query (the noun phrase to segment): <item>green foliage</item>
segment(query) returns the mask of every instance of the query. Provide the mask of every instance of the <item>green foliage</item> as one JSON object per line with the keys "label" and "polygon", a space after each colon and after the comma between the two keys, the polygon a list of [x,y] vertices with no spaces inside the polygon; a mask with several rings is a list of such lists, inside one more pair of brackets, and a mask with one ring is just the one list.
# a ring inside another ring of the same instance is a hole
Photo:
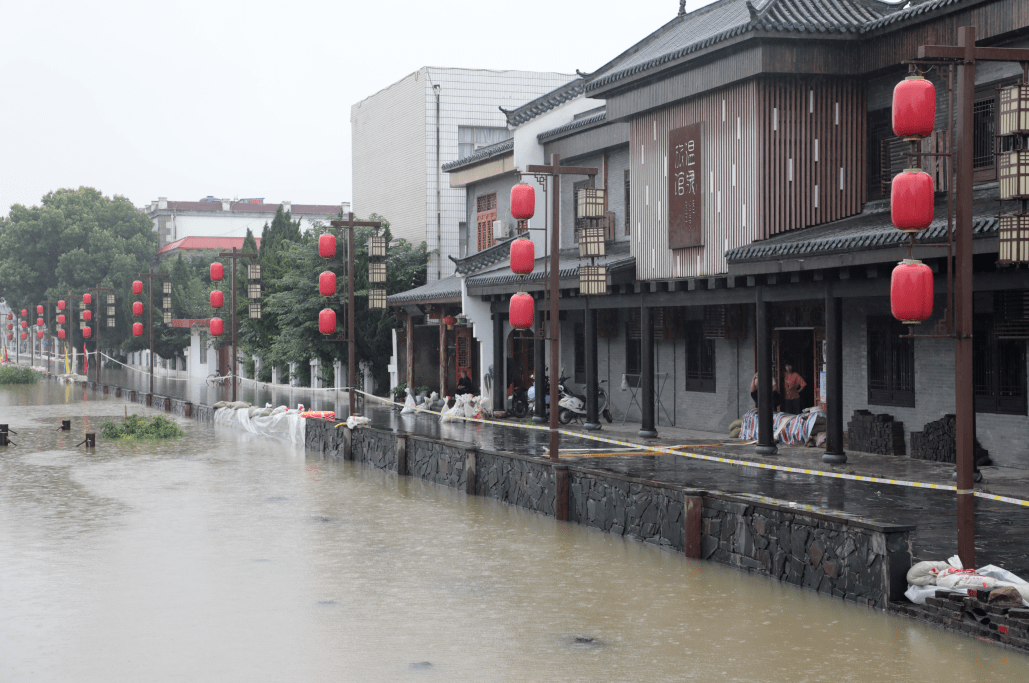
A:
{"label": "green foliage", "polygon": [[186,435],[184,431],[174,422],[162,416],[156,416],[150,420],[141,415],[131,415],[119,425],[111,420],[104,421],[100,426],[101,435],[105,438],[126,438],[152,440],[173,438]]}
{"label": "green foliage", "polygon": [[42,376],[40,372],[24,367],[13,365],[0,366],[0,385],[17,384],[33,384],[38,382]]}

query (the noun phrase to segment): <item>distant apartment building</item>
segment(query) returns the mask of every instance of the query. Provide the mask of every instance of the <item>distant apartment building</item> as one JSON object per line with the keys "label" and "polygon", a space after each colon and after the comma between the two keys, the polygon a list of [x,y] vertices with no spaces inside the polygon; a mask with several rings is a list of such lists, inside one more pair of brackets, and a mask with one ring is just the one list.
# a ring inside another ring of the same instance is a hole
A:
{"label": "distant apartment building", "polygon": [[469,156],[478,149],[511,138],[504,109],[514,109],[572,80],[574,75],[551,72],[497,71],[474,69],[423,67],[387,88],[351,106],[353,197],[355,212],[364,217],[375,212],[390,221],[392,236],[417,244],[425,241],[430,251],[440,248],[440,253],[429,258],[428,280],[433,281],[454,274],[454,265],[447,256],[460,257],[467,230],[465,189],[451,187],[441,167],[445,163]]}
{"label": "distant apartment building", "polygon": [[[164,196],[147,206],[146,211],[158,236],[158,248],[162,249],[172,243],[191,237],[224,237],[243,238],[249,228],[256,237],[260,237],[265,224],[272,222],[279,203],[264,203],[263,198],[238,200],[220,199],[209,197],[196,201],[170,201]],[[286,200],[282,204],[294,220],[301,220],[301,231],[309,230],[315,221],[325,222],[340,213],[350,211],[349,201],[331,205],[295,204]]]}

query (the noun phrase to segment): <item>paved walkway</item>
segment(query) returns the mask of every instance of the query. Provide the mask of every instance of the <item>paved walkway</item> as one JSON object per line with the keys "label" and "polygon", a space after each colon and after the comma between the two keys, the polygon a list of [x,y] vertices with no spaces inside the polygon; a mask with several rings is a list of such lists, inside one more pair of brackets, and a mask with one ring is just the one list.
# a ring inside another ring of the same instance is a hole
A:
{"label": "paved walkway", "polygon": [[[913,542],[916,559],[944,559],[956,553],[956,495],[952,492],[849,480],[718,463],[674,455],[648,453],[565,435],[561,437],[561,458],[572,464],[683,486],[735,493],[750,493],[857,514],[883,522],[916,525]],[[659,427],[659,439],[640,439],[630,427],[605,424],[597,436],[638,444],[666,447],[697,453],[832,472],[953,485],[953,466],[903,457],[848,452],[848,463],[834,468],[821,462],[822,448],[784,447],[773,457],[756,457],[753,444],[735,443],[718,433]],[[469,443],[487,449],[547,456],[548,431],[523,429],[516,424],[440,423],[434,415],[404,415],[382,407],[365,409],[374,424],[421,435]],[[1029,579],[1029,508],[976,498],[977,565],[996,564]],[[985,466],[981,490],[1018,498],[1029,498],[1029,471]],[[571,431],[585,431],[572,425]]]}

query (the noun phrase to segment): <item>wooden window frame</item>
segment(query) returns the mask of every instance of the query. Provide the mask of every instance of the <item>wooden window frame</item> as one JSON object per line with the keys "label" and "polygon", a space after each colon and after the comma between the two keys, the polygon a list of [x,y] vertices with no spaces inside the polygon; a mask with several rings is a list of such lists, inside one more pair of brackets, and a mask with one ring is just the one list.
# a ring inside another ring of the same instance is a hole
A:
{"label": "wooden window frame", "polygon": [[[907,329],[891,316],[869,316],[866,320],[866,347],[867,357],[866,368],[867,390],[867,402],[872,405],[884,405],[902,407],[915,407],[915,389],[914,348],[913,339],[900,337],[907,333]],[[882,366],[880,371],[875,371],[877,361]]]}
{"label": "wooden window frame", "polygon": [[624,232],[625,236],[631,236],[631,219],[630,215],[631,197],[631,180],[630,169],[624,170],[624,205],[623,209],[624,217]]}
{"label": "wooden window frame", "polygon": [[[996,318],[994,314],[977,314],[974,319],[973,336],[973,379],[975,412],[1015,415],[1027,415],[1026,361],[1026,340],[1016,338],[998,338],[995,333]],[[1009,383],[1005,385],[1005,378]]]}
{"label": "wooden window frame", "polygon": [[493,223],[497,218],[497,192],[476,196],[477,253],[494,246]]}

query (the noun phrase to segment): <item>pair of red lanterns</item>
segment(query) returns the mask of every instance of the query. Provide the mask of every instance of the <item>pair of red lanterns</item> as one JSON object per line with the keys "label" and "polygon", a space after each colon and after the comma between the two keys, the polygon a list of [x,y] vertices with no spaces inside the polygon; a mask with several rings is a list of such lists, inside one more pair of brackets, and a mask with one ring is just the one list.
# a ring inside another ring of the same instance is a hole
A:
{"label": "pair of red lanterns", "polygon": [[[892,122],[895,135],[905,140],[916,142],[932,134],[935,125],[936,103],[936,90],[931,82],[917,74],[908,77],[895,87],[892,108]],[[934,184],[931,176],[917,168],[910,168],[897,175],[891,183],[891,219],[897,229],[909,233],[916,233],[927,228],[932,223],[934,211]],[[917,260],[906,259],[895,267],[891,279],[891,313],[904,324],[917,324],[931,316],[933,307],[933,275],[930,267]]]}
{"label": "pair of red lanterns", "polygon": [[[509,321],[514,329],[529,329],[533,326],[535,303],[533,297],[525,292],[518,292],[512,296],[509,305]],[[533,186],[525,183],[519,183],[511,188],[511,209],[512,217],[517,220],[526,220],[533,217],[535,206],[535,195]],[[524,275],[531,273],[535,263],[534,245],[531,239],[518,239],[511,243],[510,252],[510,268],[515,274]]]}

